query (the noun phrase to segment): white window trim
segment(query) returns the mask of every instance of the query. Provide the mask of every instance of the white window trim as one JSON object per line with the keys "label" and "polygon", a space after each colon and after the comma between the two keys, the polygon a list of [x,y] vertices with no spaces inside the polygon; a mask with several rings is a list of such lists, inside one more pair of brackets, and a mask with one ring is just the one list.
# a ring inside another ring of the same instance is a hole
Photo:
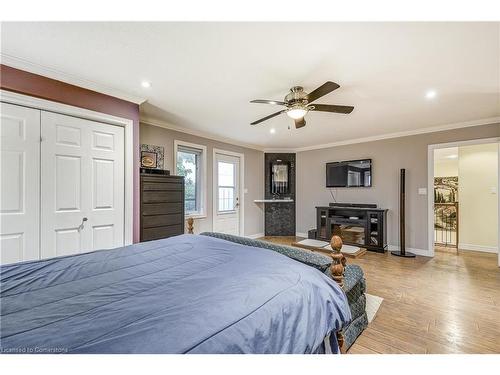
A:
{"label": "white window trim", "polygon": [[179,140],[174,140],[173,160],[173,164],[174,174],[177,174],[177,155],[179,147],[184,147],[197,149],[201,150],[201,165],[200,174],[201,178],[200,203],[200,208],[199,212],[193,213],[185,213],[185,217],[187,218],[191,217],[196,219],[203,218],[207,218],[207,148],[205,145],[201,145],[187,142]]}

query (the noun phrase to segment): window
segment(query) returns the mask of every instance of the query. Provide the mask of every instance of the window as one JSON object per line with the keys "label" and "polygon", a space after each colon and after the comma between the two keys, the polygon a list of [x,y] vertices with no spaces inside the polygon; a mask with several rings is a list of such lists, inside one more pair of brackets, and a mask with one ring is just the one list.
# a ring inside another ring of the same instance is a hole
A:
{"label": "window", "polygon": [[204,146],[176,141],[174,143],[174,149],[176,164],[176,174],[185,177],[185,210],[186,216],[204,216],[206,179],[205,178],[205,161],[206,147]]}
{"label": "window", "polygon": [[234,164],[220,161],[218,163],[218,212],[230,211],[234,211],[235,201],[234,203],[235,191],[235,183],[234,176],[235,178]]}

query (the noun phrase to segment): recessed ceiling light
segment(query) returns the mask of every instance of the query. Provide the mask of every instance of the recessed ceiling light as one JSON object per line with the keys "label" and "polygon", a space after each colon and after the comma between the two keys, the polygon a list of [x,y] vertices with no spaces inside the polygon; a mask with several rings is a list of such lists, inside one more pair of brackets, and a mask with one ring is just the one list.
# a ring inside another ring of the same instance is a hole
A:
{"label": "recessed ceiling light", "polygon": [[275,128],[271,128],[270,131],[271,134],[275,134],[276,132]]}
{"label": "recessed ceiling light", "polygon": [[459,158],[458,157],[458,155],[456,154],[453,154],[446,156],[446,158],[453,159]]}
{"label": "recessed ceiling light", "polygon": [[425,95],[426,98],[429,99],[433,99],[437,96],[437,92],[434,90],[428,90]]}
{"label": "recessed ceiling light", "polygon": [[145,88],[150,88],[151,86],[151,82],[147,81],[142,81],[141,84],[142,87]]}

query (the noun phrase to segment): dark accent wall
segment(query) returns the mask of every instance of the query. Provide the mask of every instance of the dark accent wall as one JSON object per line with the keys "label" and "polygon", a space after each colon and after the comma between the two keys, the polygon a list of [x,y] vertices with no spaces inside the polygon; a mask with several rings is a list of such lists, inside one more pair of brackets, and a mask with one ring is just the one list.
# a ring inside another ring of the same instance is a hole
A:
{"label": "dark accent wall", "polygon": [[[133,120],[134,124],[134,134],[133,136],[134,150],[139,150],[139,105],[134,103],[94,91],[39,75],[0,64],[0,88],[9,91],[91,110]],[[133,223],[134,221],[133,241],[138,243],[139,239],[139,152],[134,152],[134,203],[133,208],[134,214]]]}
{"label": "dark accent wall", "polygon": [[272,163],[278,160],[289,163],[290,171],[289,176],[290,180],[289,182],[290,188],[289,193],[282,196],[280,198],[290,197],[294,202],[286,203],[265,203],[265,236],[295,236],[296,231],[295,202],[296,196],[295,192],[296,188],[296,170],[295,153],[265,153],[264,163],[265,161],[265,199],[272,199],[271,188],[271,167]]}

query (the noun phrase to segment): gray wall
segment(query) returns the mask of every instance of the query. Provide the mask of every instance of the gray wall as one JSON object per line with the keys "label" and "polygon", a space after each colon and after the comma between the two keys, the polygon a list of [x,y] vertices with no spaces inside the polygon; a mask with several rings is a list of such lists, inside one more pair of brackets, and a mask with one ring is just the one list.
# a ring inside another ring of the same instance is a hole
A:
{"label": "gray wall", "polygon": [[244,178],[245,188],[248,189],[248,193],[244,195],[244,235],[248,235],[262,234],[264,231],[264,220],[263,205],[258,205],[253,202],[254,199],[262,199],[264,196],[264,153],[260,151],[233,145],[164,128],[140,123],[140,143],[162,146],[165,148],[165,168],[174,174],[173,152],[174,140],[179,140],[207,146],[207,217],[202,219],[195,219],[195,233],[212,230],[212,208],[213,204],[212,195],[213,148],[216,148],[245,154],[245,173]]}
{"label": "gray wall", "polygon": [[343,188],[333,189],[337,202],[377,203],[379,207],[388,209],[388,245],[398,245],[398,224],[399,172],[400,168],[406,168],[406,226],[407,230],[406,245],[410,248],[427,250],[427,195],[418,195],[418,187],[427,187],[427,159],[428,145],[449,142],[500,136],[500,124],[487,125],[370,142],[301,152],[297,153],[297,212],[297,232],[307,234],[307,230],[315,227],[315,206],[327,204],[332,201],[330,190],[325,187],[325,162],[367,158],[373,159],[373,186],[369,188]]}

